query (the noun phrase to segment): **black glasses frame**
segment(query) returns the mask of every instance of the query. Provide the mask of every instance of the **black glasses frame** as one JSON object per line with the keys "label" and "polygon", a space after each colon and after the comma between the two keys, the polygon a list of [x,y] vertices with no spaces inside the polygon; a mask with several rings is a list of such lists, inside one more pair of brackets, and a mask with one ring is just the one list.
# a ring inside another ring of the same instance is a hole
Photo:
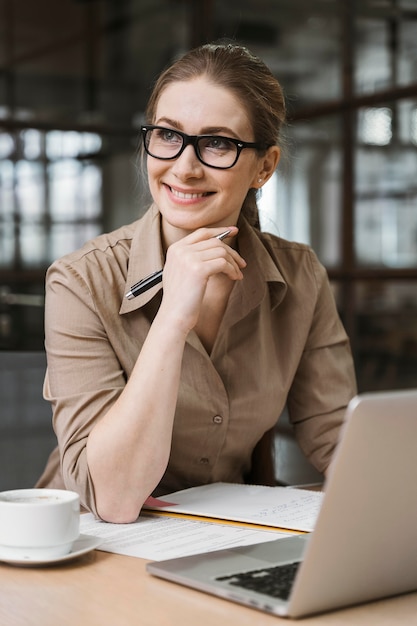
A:
{"label": "black glasses frame", "polygon": [[[192,145],[198,160],[204,165],[216,169],[229,169],[235,165],[239,157],[242,150],[247,148],[261,150],[265,148],[261,144],[254,142],[248,142],[220,135],[189,135],[180,131],[157,125],[145,125],[141,127],[144,148],[147,154],[160,160],[174,160],[179,157],[188,145]],[[204,161],[200,154],[198,142],[202,139],[223,139],[234,144],[237,148],[236,157],[233,163],[227,166],[218,166],[210,164]],[[167,157],[160,157],[150,152],[148,146],[149,142],[146,140],[148,132],[159,129],[174,133],[182,138],[182,145],[178,152],[173,156]]]}

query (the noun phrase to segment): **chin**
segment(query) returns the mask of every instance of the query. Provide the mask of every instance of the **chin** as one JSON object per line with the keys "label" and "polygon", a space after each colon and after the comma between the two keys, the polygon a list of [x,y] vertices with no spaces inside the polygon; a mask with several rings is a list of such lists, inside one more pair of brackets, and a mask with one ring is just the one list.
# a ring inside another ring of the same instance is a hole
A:
{"label": "chin", "polygon": [[178,210],[161,211],[163,219],[170,227],[186,231],[194,231],[200,228],[217,225],[217,222],[213,222],[211,216],[197,216],[194,211],[186,210],[176,209]]}

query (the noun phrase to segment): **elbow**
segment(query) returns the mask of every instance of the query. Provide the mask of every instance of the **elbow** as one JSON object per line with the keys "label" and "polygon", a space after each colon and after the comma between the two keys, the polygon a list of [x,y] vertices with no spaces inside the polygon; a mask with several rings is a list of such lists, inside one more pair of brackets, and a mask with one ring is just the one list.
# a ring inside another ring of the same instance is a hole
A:
{"label": "elbow", "polygon": [[99,518],[104,522],[108,523],[117,524],[128,524],[136,522],[140,513],[131,515],[132,514],[125,514],[118,512],[109,512],[108,514],[104,513],[103,514],[98,511]]}
{"label": "elbow", "polygon": [[130,502],[124,501],[122,502],[115,500],[104,502],[96,502],[96,508],[98,517],[104,522],[116,524],[128,524],[136,522],[140,514],[144,501],[137,502]]}

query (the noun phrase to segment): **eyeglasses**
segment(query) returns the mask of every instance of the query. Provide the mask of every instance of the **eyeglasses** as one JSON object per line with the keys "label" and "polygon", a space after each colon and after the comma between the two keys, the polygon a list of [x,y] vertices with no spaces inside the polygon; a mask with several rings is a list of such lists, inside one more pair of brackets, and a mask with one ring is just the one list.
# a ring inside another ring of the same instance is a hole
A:
{"label": "eyeglasses", "polygon": [[203,165],[218,169],[229,169],[235,165],[242,150],[247,148],[256,149],[262,149],[261,144],[243,141],[233,138],[214,135],[188,135],[182,132],[159,126],[151,125],[141,126],[145,151],[152,157],[163,160],[172,160],[178,158],[189,143],[193,146],[197,157]]}

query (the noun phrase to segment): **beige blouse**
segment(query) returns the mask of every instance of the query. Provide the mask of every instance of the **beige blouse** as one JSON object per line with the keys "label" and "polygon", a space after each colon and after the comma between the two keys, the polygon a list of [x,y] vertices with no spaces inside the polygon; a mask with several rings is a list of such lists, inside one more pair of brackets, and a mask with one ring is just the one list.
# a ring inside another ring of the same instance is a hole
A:
{"label": "beige blouse", "polygon": [[[194,331],[189,334],[184,353],[169,465],[154,495],[216,481],[243,482],[250,472],[252,452],[264,433],[275,425],[286,403],[300,447],[320,472],[326,469],[336,444],[346,405],[356,391],[354,370],[348,339],[338,316],[326,272],[311,249],[255,230],[242,218],[239,224],[238,249],[247,263],[243,280],[235,283],[211,354],[207,353]],[[48,365],[43,394],[53,405],[53,424],[59,447],[51,456],[38,486],[65,487],[79,492],[83,506],[95,513],[94,490],[86,459],[86,444],[89,433],[121,393],[131,372],[159,305],[162,293],[161,284],[132,300],[125,299],[125,294],[134,283],[163,266],[163,255],[160,234],[160,214],[154,206],[137,222],[96,238],[77,251],[55,262],[47,272],[45,329]]]}

